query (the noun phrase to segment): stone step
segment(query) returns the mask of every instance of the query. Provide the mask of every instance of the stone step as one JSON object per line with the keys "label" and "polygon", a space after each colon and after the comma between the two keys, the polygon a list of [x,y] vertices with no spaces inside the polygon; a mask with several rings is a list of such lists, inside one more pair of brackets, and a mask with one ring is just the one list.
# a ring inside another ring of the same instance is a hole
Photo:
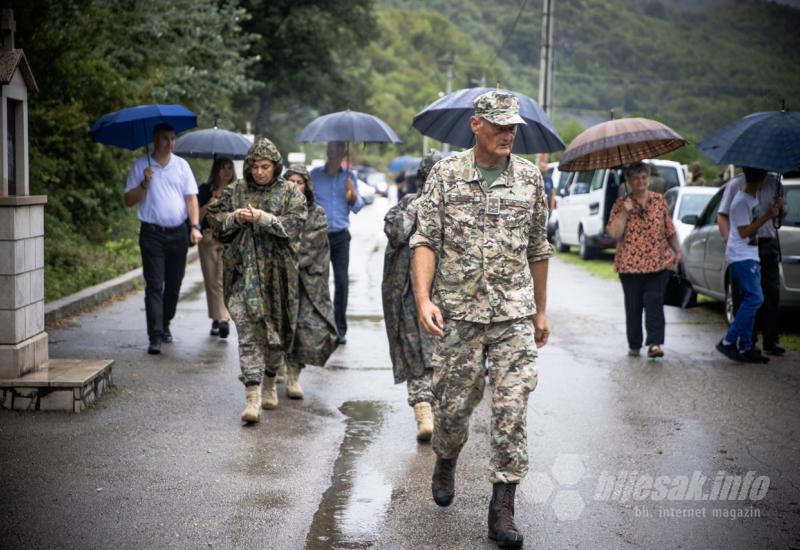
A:
{"label": "stone step", "polygon": [[0,379],[0,407],[11,410],[52,411],[80,412],[91,406],[112,385],[112,370],[113,360],[51,359],[47,365],[18,378],[10,379]]}

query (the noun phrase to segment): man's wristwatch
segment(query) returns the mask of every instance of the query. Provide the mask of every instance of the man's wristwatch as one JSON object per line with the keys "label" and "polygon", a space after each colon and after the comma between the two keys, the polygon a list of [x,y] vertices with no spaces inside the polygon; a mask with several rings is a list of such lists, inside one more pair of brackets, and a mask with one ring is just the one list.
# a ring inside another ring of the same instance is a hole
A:
{"label": "man's wristwatch", "polygon": [[193,224],[192,227],[197,230],[202,232],[202,225],[198,223],[199,224]]}

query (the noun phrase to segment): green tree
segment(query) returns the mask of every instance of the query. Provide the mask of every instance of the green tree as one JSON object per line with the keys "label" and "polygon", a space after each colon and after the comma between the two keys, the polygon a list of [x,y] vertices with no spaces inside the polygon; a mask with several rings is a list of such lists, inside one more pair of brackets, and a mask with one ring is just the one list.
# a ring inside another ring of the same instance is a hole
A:
{"label": "green tree", "polygon": [[342,110],[349,104],[355,107],[362,105],[368,91],[365,82],[354,77],[354,67],[358,65],[361,52],[371,39],[375,21],[370,0],[245,0],[240,4],[252,16],[243,26],[246,31],[258,36],[251,50],[260,56],[250,74],[258,82],[255,127],[257,133],[275,133],[274,114],[279,111],[289,112],[293,115],[315,111]]}

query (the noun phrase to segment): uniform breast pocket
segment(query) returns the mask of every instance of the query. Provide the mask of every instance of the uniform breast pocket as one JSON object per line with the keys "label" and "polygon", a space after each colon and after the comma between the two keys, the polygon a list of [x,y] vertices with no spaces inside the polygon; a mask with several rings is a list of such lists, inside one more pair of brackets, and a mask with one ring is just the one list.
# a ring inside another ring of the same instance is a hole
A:
{"label": "uniform breast pocket", "polygon": [[503,211],[498,217],[497,222],[501,240],[515,252],[519,252],[527,247],[527,236],[529,221],[529,215],[526,208],[514,206],[506,206]]}
{"label": "uniform breast pocket", "polygon": [[455,200],[449,201],[445,208],[445,228],[444,226],[445,239],[450,245],[459,250],[466,250],[469,242],[471,242],[471,235],[474,231],[478,222],[478,203],[471,197],[454,197]]}

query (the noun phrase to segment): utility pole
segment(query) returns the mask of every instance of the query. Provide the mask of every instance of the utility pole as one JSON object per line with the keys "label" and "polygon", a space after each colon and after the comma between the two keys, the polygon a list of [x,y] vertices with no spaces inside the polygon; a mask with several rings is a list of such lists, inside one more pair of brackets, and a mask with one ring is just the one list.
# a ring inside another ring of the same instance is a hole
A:
{"label": "utility pole", "polygon": [[553,38],[554,14],[553,12],[555,0],[543,0],[542,25],[540,56],[539,100],[540,106],[548,116],[551,116],[552,106],[552,74],[553,52]]}

